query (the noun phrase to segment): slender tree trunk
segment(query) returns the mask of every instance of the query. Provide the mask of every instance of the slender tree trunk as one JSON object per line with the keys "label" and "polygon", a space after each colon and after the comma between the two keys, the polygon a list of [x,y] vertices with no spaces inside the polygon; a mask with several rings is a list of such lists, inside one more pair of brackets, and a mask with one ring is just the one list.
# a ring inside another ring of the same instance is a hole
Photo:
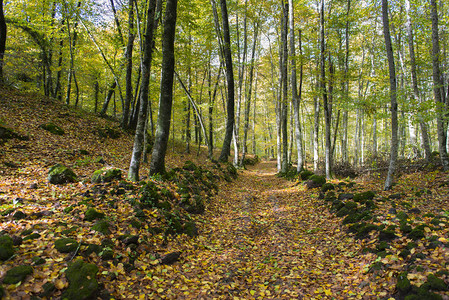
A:
{"label": "slender tree trunk", "polygon": [[247,151],[247,141],[249,126],[249,120],[251,104],[252,88],[254,74],[255,62],[255,58],[256,48],[258,36],[258,29],[259,25],[256,22],[254,30],[254,37],[251,58],[250,73],[249,71],[248,93],[246,99],[245,115],[244,130],[244,134],[242,144],[242,152],[241,165],[244,166],[244,161]]}
{"label": "slender tree trunk", "polygon": [[319,149],[319,129],[320,109],[320,103],[317,97],[314,97],[314,120],[313,141],[313,163],[314,173],[318,172]]}
{"label": "slender tree trunk", "polygon": [[94,99],[95,101],[94,112],[97,113],[98,106],[99,92],[99,87],[98,78],[95,78],[94,85]]}
{"label": "slender tree trunk", "polygon": [[[344,74],[344,101],[349,101],[349,42],[349,21],[350,15],[351,1],[349,0],[347,2],[346,24],[345,27],[345,51]],[[347,149],[348,139],[348,112],[345,108],[343,112],[342,121],[343,133],[341,147],[342,159],[343,163],[348,161]]]}
{"label": "slender tree trunk", "polygon": [[57,73],[56,78],[55,88],[53,93],[53,97],[59,99],[57,100],[62,100],[61,81],[62,73],[63,53],[63,39],[61,39],[59,43],[58,63],[57,67],[58,69]]}
{"label": "slender tree trunk", "polygon": [[170,127],[170,120],[172,111],[173,93],[174,69],[175,60],[174,49],[174,44],[176,27],[177,9],[177,0],[167,0],[166,5],[166,9],[164,21],[164,29],[162,43],[162,58],[161,91],[160,97],[158,119],[154,146],[150,166],[150,175],[165,173],[165,157],[169,135]]}
{"label": "slender tree trunk", "polygon": [[289,167],[288,162],[288,135],[287,122],[288,118],[287,114],[288,84],[287,80],[288,74],[288,42],[287,38],[288,32],[288,14],[289,8],[288,3],[283,2],[283,14],[281,36],[281,75],[281,116],[282,143],[282,156],[281,173],[286,173]]}
{"label": "slender tree trunk", "polygon": [[331,179],[331,113],[328,101],[328,95],[326,86],[325,63],[325,41],[324,18],[324,0],[321,0],[320,19],[320,46],[321,44],[320,53],[321,58],[320,61],[321,77],[320,82],[320,86],[323,99],[323,103],[325,122],[325,174],[327,179]]}
{"label": "slender tree trunk", "polygon": [[433,76],[433,87],[437,113],[437,128],[440,157],[444,172],[449,170],[449,162],[447,154],[446,143],[447,135],[446,129],[447,121],[444,119],[447,112],[447,106],[443,99],[442,92],[443,83],[441,79],[440,66],[440,53],[438,25],[438,16],[436,0],[431,0],[431,4],[432,32],[432,54]]}
{"label": "slender tree trunk", "polygon": [[[298,96],[297,81],[296,59],[295,38],[294,10],[293,0],[288,1],[290,7],[289,14],[289,28],[290,52],[291,74],[292,103],[293,107],[294,123],[294,139],[296,144],[297,152],[297,172],[300,172],[303,168],[303,157],[302,148],[301,129],[299,109],[301,100],[299,94]],[[301,42],[301,30],[299,30],[299,40],[300,52],[302,51]],[[302,62],[301,67],[300,73],[301,81],[300,86],[302,83]]]}
{"label": "slender tree trunk", "polygon": [[132,60],[133,52],[133,48],[135,36],[134,31],[134,9],[133,0],[128,0],[128,28],[129,26],[128,33],[128,42],[126,48],[125,58],[126,62],[126,85],[125,100],[124,109],[122,117],[121,124],[122,128],[126,129],[129,125],[129,120],[130,108],[133,97],[132,75],[133,65],[133,58]]}
{"label": "slender tree trunk", "polygon": [[226,73],[228,94],[227,101],[227,109],[226,130],[221,153],[219,159],[222,163],[227,161],[230,154],[230,149],[234,128],[234,111],[235,107],[234,98],[234,85],[233,66],[232,61],[231,46],[229,24],[226,0],[220,0],[221,11],[222,15],[223,31],[223,37],[224,41],[223,50],[225,59]]}
{"label": "slender tree trunk", "polygon": [[382,11],[383,29],[386,49],[388,61],[389,70],[390,86],[390,94],[391,108],[390,106],[391,114],[391,138],[390,159],[387,177],[385,182],[384,189],[389,190],[392,188],[398,153],[398,122],[397,111],[398,107],[397,102],[397,90],[396,75],[394,59],[392,46],[391,41],[389,20],[388,13],[388,0],[382,0]]}
{"label": "slender tree trunk", "polygon": [[3,5],[3,0],[0,0],[0,84],[3,84],[5,80],[4,79],[3,69],[4,63],[4,56],[6,47],[7,29],[6,23],[5,21]]}
{"label": "slender tree trunk", "polygon": [[142,154],[145,129],[145,125],[149,94],[149,85],[151,66],[153,48],[154,24],[156,0],[150,0],[148,8],[146,28],[143,51],[144,49],[144,54],[141,67],[142,71],[142,78],[141,89],[140,106],[138,114],[138,118],[131,161],[128,173],[128,179],[134,181],[139,181],[139,175],[140,162]]}

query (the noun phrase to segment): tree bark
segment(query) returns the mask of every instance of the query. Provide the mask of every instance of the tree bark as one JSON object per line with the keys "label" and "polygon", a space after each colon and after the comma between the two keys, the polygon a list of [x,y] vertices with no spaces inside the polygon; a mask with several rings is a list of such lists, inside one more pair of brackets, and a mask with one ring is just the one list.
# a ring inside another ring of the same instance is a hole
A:
{"label": "tree bark", "polygon": [[446,144],[447,134],[446,130],[447,122],[445,118],[447,111],[447,107],[442,96],[443,90],[443,83],[441,79],[440,64],[440,53],[438,25],[438,16],[436,0],[430,0],[431,4],[432,32],[432,55],[433,77],[433,87],[437,113],[437,128],[440,158],[444,171],[449,171],[449,162],[447,154]]}
{"label": "tree bark", "polygon": [[138,114],[138,118],[131,161],[128,173],[128,179],[134,181],[139,181],[139,176],[140,161],[142,155],[145,130],[146,117],[149,98],[149,84],[151,68],[151,64],[153,49],[154,27],[155,10],[156,6],[156,0],[150,0],[149,3],[147,16],[146,29],[143,48],[144,54],[141,67],[142,71],[140,105]]}
{"label": "tree bark", "polygon": [[234,85],[233,66],[232,61],[231,46],[229,24],[226,0],[220,0],[221,11],[222,15],[223,31],[223,37],[224,41],[223,50],[225,59],[226,73],[228,94],[227,101],[227,109],[226,130],[221,153],[220,152],[219,161],[223,162],[227,161],[230,154],[230,150],[234,128],[234,111],[235,107],[234,90]]}
{"label": "tree bark", "polygon": [[242,144],[242,152],[241,165],[244,166],[244,161],[247,151],[247,141],[249,126],[249,120],[251,103],[252,89],[253,79],[254,77],[255,59],[256,48],[258,36],[258,30],[259,26],[256,22],[254,30],[254,37],[251,56],[251,63],[250,68],[248,85],[249,85],[248,89],[248,93],[246,98],[245,115],[244,130],[244,134]]}
{"label": "tree bark", "polygon": [[391,41],[389,20],[388,13],[388,0],[382,0],[382,10],[383,30],[388,61],[389,70],[390,88],[391,132],[391,138],[390,159],[387,177],[385,182],[384,189],[389,190],[392,188],[398,153],[398,122],[397,111],[398,107],[397,102],[397,90],[396,75],[394,59],[392,45]]}
{"label": "tree bark", "polygon": [[4,56],[6,47],[7,29],[6,23],[4,15],[3,2],[3,0],[0,0],[0,84],[4,83],[4,76],[3,72],[4,60]]}
{"label": "tree bark", "polygon": [[170,122],[172,110],[173,96],[174,68],[175,63],[174,46],[176,28],[177,8],[177,0],[167,0],[164,21],[164,29],[162,41],[162,67],[159,109],[155,140],[150,166],[150,175],[161,174],[165,174],[165,156],[168,142],[170,127]]}
{"label": "tree bark", "polygon": [[133,97],[132,76],[133,64],[133,60],[132,58],[134,41],[135,37],[134,30],[134,9],[133,0],[129,0],[128,5],[128,25],[129,29],[128,34],[128,42],[126,48],[125,58],[126,62],[126,83],[125,100],[124,109],[122,117],[121,125],[123,129],[129,128],[129,121],[130,107]]}

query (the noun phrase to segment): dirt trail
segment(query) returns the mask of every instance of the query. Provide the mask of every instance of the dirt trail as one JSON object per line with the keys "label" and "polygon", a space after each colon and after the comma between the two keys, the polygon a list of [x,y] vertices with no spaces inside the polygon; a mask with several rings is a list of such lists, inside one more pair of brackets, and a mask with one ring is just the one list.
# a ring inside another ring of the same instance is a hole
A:
{"label": "dirt trail", "polygon": [[346,298],[357,295],[364,295],[362,289],[371,283],[361,281],[360,273],[365,265],[353,256],[360,251],[356,242],[340,229],[340,223],[317,199],[317,190],[304,191],[304,187],[276,177],[275,162],[263,162],[240,173],[239,178],[220,187],[220,192],[211,204],[206,215],[207,220],[201,229],[201,234],[183,255],[184,263],[174,267],[178,273],[171,278],[171,290],[176,298],[191,298],[254,299],[258,298],[271,299],[288,299],[292,298],[309,299]]}

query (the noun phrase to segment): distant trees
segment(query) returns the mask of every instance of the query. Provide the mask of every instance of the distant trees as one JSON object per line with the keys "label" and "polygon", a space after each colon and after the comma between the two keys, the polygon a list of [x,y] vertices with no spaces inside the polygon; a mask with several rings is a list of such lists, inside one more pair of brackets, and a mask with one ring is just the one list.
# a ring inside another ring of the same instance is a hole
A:
{"label": "distant trees", "polygon": [[[1,63],[3,30],[0,14],[0,63],[5,83],[20,88],[41,91],[45,94],[119,120],[122,128],[135,131],[135,143],[129,170],[129,178],[137,181],[144,154],[157,152],[161,159],[171,140],[182,140],[184,151],[193,152],[207,151],[209,157],[227,161],[232,153],[235,165],[243,165],[249,153],[270,158],[278,157],[279,171],[286,172],[295,164],[297,172],[306,166],[324,172],[329,179],[339,168],[352,166],[376,169],[379,161],[394,157],[414,159],[422,157],[431,160],[439,152],[441,165],[448,169],[447,113],[449,72],[447,22],[447,3],[432,0],[428,7],[423,0],[389,3],[390,47],[381,31],[383,12],[378,3],[343,0],[312,1],[272,0],[193,0],[179,3],[176,26],[175,66],[177,81],[173,83],[172,98],[165,93],[170,91],[160,82],[169,75],[164,70],[164,52],[160,46],[164,32],[156,30],[166,12],[167,0],[134,1],[57,0],[41,2],[10,0],[4,6],[8,28],[8,59]],[[390,69],[384,67],[395,60],[396,92],[392,88]],[[164,171],[164,163],[152,161],[151,173]],[[386,180],[386,189],[392,184],[393,175]],[[213,151],[218,147],[222,147],[220,154]],[[104,10],[109,11],[109,17],[104,17]]]}
{"label": "distant trees", "polygon": [[0,0],[0,84],[4,82],[3,71],[4,57],[6,46],[6,42],[7,30],[3,6],[3,0]]}

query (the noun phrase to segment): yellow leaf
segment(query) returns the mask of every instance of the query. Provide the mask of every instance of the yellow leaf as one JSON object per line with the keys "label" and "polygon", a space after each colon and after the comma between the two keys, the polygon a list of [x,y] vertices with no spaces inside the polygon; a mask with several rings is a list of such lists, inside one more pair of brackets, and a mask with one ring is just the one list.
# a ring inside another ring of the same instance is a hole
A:
{"label": "yellow leaf", "polygon": [[146,296],[145,295],[145,294],[140,294],[139,297],[139,299],[143,300],[143,298],[144,300]]}
{"label": "yellow leaf", "polygon": [[424,231],[428,233],[432,231],[431,230],[429,227],[425,227],[424,230]]}
{"label": "yellow leaf", "polygon": [[159,293],[161,293],[165,290],[161,288],[160,288],[156,291]]}
{"label": "yellow leaf", "polygon": [[250,290],[250,293],[253,297],[255,295],[256,291],[252,290]]}
{"label": "yellow leaf", "polygon": [[325,295],[330,296],[332,296],[332,292],[329,290],[324,288],[323,290],[324,290]]}
{"label": "yellow leaf", "polygon": [[60,290],[64,289],[65,285],[63,281],[61,279],[57,279],[55,282],[55,287]]}

